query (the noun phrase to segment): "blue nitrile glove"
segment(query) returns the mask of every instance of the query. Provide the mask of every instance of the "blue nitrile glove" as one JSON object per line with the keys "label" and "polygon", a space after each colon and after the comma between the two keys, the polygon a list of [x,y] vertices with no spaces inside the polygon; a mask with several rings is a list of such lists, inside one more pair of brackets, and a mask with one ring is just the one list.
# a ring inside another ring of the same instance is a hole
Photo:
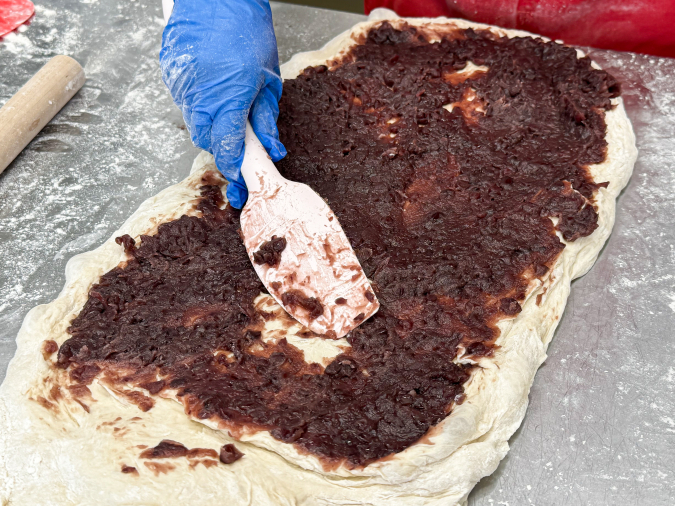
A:
{"label": "blue nitrile glove", "polygon": [[257,136],[273,160],[277,161],[285,156],[286,150],[279,140],[276,122],[279,113],[278,104],[282,91],[277,49],[269,0],[177,0],[163,35],[160,63],[163,79],[181,110],[194,144],[214,155],[217,167],[230,183],[227,188],[227,197],[231,205],[237,208],[243,207],[248,193],[240,171],[244,150],[245,124],[248,117]]}

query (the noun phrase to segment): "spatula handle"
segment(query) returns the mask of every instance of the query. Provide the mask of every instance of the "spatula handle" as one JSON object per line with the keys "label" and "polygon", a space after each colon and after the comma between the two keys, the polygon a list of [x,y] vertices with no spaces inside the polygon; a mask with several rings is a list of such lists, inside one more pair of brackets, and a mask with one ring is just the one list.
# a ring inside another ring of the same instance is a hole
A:
{"label": "spatula handle", "polygon": [[242,164],[241,171],[247,186],[249,193],[255,193],[263,191],[273,191],[273,189],[286,181],[279,173],[271,159],[255,134],[249,121],[247,120],[246,127],[244,159]]}
{"label": "spatula handle", "polygon": [[81,88],[85,81],[84,71],[78,62],[68,56],[58,55],[53,58],[43,67],[0,109],[0,174],[23,149],[73,96]]}

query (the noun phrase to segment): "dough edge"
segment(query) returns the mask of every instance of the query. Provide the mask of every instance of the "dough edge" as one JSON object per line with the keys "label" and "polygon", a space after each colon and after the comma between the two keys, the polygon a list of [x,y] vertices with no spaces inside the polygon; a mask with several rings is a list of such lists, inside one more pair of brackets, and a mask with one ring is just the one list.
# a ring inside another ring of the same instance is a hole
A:
{"label": "dough edge", "polygon": [[[620,98],[615,109],[606,114],[608,150],[606,161],[590,168],[596,181],[611,181],[607,189],[599,189],[596,199],[599,215],[599,228],[590,236],[568,244],[545,283],[532,289],[517,318],[500,323],[499,349],[493,359],[484,359],[466,386],[466,399],[433,432],[431,445],[418,443],[388,460],[370,465],[364,471],[350,471],[344,468],[326,474],[314,457],[298,453],[294,447],[275,440],[263,432],[236,443],[247,456],[231,466],[189,469],[181,462],[170,461],[178,467],[170,473],[152,477],[139,458],[135,444],[155,444],[164,438],[175,439],[190,447],[215,448],[234,440],[226,434],[187,419],[180,404],[162,399],[146,414],[108,394],[95,382],[91,388],[95,399],[90,416],[76,407],[66,408],[68,420],[50,419],[46,410],[25,396],[36,388],[33,381],[49,371],[39,349],[41,341],[54,338],[60,344],[64,341],[66,322],[81,309],[91,284],[125,258],[114,238],[126,232],[136,238],[158,224],[187,213],[204,170],[215,169],[211,155],[200,153],[188,178],[150,198],[98,249],[71,258],[66,268],[66,286],[54,302],[34,308],[27,315],[17,338],[18,347],[0,390],[0,499],[20,504],[110,504],[202,504],[226,494],[229,504],[411,505],[464,503],[475,483],[493,472],[508,450],[508,440],[522,422],[535,372],[546,357],[546,350],[565,306],[571,281],[589,271],[611,231],[614,220],[615,199],[628,182],[637,153],[633,131]],[[281,67],[283,78],[292,78],[307,66],[325,63],[356,42],[350,36],[361,33],[383,19],[399,19],[393,12],[377,8],[366,22],[360,23],[316,51],[298,54]],[[123,441],[96,428],[97,422],[121,416],[126,421],[139,415],[147,427],[128,422],[132,435]],[[485,25],[443,18],[405,19],[417,26],[452,23],[459,27],[489,28]],[[140,470],[140,476],[126,475],[109,466],[112,459],[100,459],[101,450]],[[508,36],[538,35],[489,27]],[[535,297],[547,289],[538,307]]]}

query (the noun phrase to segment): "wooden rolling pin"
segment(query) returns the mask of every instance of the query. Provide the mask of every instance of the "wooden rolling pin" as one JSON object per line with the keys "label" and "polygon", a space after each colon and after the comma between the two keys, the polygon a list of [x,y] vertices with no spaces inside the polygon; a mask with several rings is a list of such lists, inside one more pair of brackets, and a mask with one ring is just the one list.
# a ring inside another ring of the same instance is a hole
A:
{"label": "wooden rolling pin", "polygon": [[67,56],[59,55],[53,58],[32,77],[0,110],[0,174],[24,148],[79,90],[85,82],[84,70],[77,61]]}

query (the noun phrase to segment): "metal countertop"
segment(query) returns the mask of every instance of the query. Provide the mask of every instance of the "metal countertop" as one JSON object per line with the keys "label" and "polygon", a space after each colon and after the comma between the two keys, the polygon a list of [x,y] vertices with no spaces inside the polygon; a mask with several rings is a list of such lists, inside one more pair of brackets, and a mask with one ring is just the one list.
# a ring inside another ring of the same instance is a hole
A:
{"label": "metal countertop", "polygon": [[[632,180],[618,201],[616,228],[592,271],[575,283],[565,313],[549,350],[549,357],[536,376],[525,421],[510,442],[512,449],[494,475],[481,481],[470,497],[470,506],[569,505],[671,505],[675,503],[675,225],[675,60],[595,50],[591,56],[623,82],[626,108],[636,130],[640,154]],[[87,84],[0,177],[0,379],[15,350],[14,338],[28,309],[56,298],[64,282],[64,266],[71,256],[92,249],[109,237],[143,200],[186,177],[197,151],[191,144],[179,112],[161,81],[158,62],[162,24],[160,0],[38,0],[35,19],[23,33],[9,35],[0,45],[0,106],[54,54],[70,54],[85,67]],[[299,51],[316,49],[364,16],[275,3],[273,9],[281,62]]]}

